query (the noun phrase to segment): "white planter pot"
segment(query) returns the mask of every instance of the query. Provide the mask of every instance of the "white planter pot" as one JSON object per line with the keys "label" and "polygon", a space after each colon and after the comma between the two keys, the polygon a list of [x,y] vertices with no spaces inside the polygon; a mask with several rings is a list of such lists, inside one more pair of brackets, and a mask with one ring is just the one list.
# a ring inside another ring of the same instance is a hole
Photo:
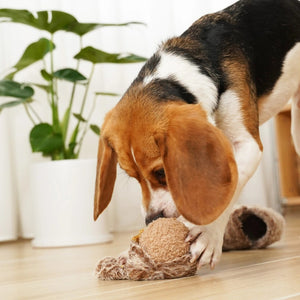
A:
{"label": "white planter pot", "polygon": [[18,236],[17,233],[17,212],[15,199],[16,197],[14,193],[15,187],[13,178],[12,173],[11,156],[10,158],[11,150],[9,140],[10,133],[9,132],[9,126],[7,126],[7,116],[4,114],[0,119],[0,139],[2,142],[0,150],[0,242],[5,241],[12,240],[16,240]]}
{"label": "white planter pot", "polygon": [[30,178],[31,191],[34,205],[34,238],[32,242],[33,246],[38,247],[50,247],[80,245],[87,244],[107,242],[112,240],[112,236],[109,232],[106,212],[102,214],[95,223],[93,219],[93,205],[94,189],[96,170],[96,159],[91,160],[68,160],[37,163],[31,167]]}

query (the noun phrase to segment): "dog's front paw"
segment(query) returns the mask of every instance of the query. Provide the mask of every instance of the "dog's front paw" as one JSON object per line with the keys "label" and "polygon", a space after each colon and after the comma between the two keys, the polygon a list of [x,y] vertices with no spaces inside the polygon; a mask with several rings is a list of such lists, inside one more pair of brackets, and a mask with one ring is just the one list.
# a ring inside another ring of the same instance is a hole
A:
{"label": "dog's front paw", "polygon": [[200,226],[193,225],[190,229],[190,231],[186,239],[187,242],[191,242],[190,250],[192,258],[192,262],[198,261],[198,266],[197,264],[198,269],[205,265],[210,265],[212,270],[220,260],[222,252],[223,236],[223,232],[222,228],[218,228],[213,222],[212,224]]}

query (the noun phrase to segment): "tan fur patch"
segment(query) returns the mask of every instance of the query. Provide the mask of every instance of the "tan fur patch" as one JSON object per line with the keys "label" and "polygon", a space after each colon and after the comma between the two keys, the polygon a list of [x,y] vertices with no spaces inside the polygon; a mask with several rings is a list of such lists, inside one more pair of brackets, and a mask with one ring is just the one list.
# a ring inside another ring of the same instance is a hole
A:
{"label": "tan fur patch", "polygon": [[230,83],[230,88],[235,91],[238,96],[240,100],[240,104],[243,115],[243,122],[246,128],[256,141],[261,151],[263,148],[259,134],[259,127],[258,110],[256,101],[255,90],[254,86],[250,78],[249,69],[246,61],[243,56],[238,54],[238,57],[235,59],[230,59],[224,60],[223,67],[229,79]]}
{"label": "tan fur patch", "polygon": [[198,51],[199,53],[199,42],[198,42],[195,40],[193,40],[188,37],[175,37],[168,40],[162,45],[161,49],[164,50],[170,48],[174,48],[187,49],[190,51]]}
{"label": "tan fur patch", "polygon": [[141,185],[143,197],[143,206],[148,209],[151,198],[149,187],[147,181],[152,183],[151,188],[157,188],[151,173],[154,168],[162,167],[162,161],[158,147],[154,139],[155,133],[163,130],[166,126],[167,121],[163,115],[164,108],[167,104],[160,103],[149,94],[140,86],[136,86],[128,91],[128,92],[110,113],[103,126],[102,131],[102,136],[106,138],[111,146],[117,154],[120,167],[126,171],[128,175],[137,179]]}

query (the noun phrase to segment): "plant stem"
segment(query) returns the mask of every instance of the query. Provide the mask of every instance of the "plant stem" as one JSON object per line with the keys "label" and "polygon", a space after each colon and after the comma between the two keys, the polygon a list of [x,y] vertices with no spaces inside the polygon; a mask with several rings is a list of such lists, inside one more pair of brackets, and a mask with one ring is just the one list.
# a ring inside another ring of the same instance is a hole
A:
{"label": "plant stem", "polygon": [[[47,90],[46,94],[47,92],[47,99],[50,106],[51,106],[51,102],[49,93]],[[47,67],[45,58],[44,56],[43,61],[44,68],[47,72]]]}
{"label": "plant stem", "polygon": [[[81,107],[80,111],[80,115],[82,115],[85,105],[89,89],[91,80],[92,80],[93,74],[94,74],[95,64],[93,64],[92,67],[89,78],[88,79],[85,92],[83,98]],[[82,121],[78,120],[77,124],[74,130],[70,140],[70,144],[76,143],[77,139],[78,131],[79,133],[79,127],[81,122]],[[79,151],[77,151],[77,156],[79,155]]]}
{"label": "plant stem", "polygon": [[25,109],[26,113],[33,124],[34,125],[36,125],[36,123],[31,115],[29,111],[26,103],[23,104]]}
{"label": "plant stem", "polygon": [[[63,128],[63,136],[64,144],[66,139],[69,125],[70,114],[72,109],[74,98],[76,88],[77,84],[78,83],[74,82],[72,89],[71,95],[68,107],[66,111],[66,119],[65,128]],[[79,72],[80,60],[77,60],[76,68],[77,72],[78,70]],[[79,53],[82,49],[82,45],[83,47],[82,41],[82,37],[80,37],[80,48]]]}
{"label": "plant stem", "polygon": [[[51,89],[51,99],[52,117],[52,121],[53,129],[54,131],[59,133],[61,130],[60,131],[59,119],[57,103],[55,101],[56,91],[55,93],[54,86],[54,81],[53,77],[51,79],[50,91]],[[53,49],[51,49],[50,54],[50,69],[51,75],[53,76],[54,70],[54,64],[53,53]],[[53,34],[51,34],[51,42],[53,45]]]}
{"label": "plant stem", "polygon": [[89,120],[90,120],[93,113],[95,109],[96,104],[96,100],[97,96],[95,93],[94,97],[92,107],[88,116],[86,124],[81,137],[78,144],[78,150],[76,154],[78,156],[81,150],[82,145],[83,141],[88,129],[90,123]]}
{"label": "plant stem", "polygon": [[85,105],[89,89],[91,80],[92,80],[93,74],[94,74],[95,64],[92,64],[91,72],[87,82],[86,88],[83,99],[80,112],[80,115],[82,115]]}
{"label": "plant stem", "polygon": [[42,122],[42,120],[36,111],[33,107],[33,106],[29,104],[28,107],[32,112],[38,120],[41,124]]}

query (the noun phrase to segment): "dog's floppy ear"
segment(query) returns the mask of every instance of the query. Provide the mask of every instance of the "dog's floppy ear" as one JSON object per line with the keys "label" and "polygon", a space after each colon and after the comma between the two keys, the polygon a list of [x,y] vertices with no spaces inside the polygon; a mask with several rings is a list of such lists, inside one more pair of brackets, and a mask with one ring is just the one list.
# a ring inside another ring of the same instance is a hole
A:
{"label": "dog's floppy ear", "polygon": [[172,109],[170,114],[168,114],[169,124],[166,132],[157,134],[155,138],[162,156],[168,186],[178,210],[187,220],[195,224],[204,225],[212,222],[223,212],[230,202],[235,190],[237,182],[237,169],[230,143],[220,130],[212,125],[206,120],[205,113],[196,105],[181,105]]}
{"label": "dog's floppy ear", "polygon": [[94,205],[94,219],[95,221],[98,217],[108,205],[111,199],[113,191],[116,175],[117,156],[113,149],[109,146],[107,142],[104,138],[100,137],[98,149],[97,171],[95,188]]}

